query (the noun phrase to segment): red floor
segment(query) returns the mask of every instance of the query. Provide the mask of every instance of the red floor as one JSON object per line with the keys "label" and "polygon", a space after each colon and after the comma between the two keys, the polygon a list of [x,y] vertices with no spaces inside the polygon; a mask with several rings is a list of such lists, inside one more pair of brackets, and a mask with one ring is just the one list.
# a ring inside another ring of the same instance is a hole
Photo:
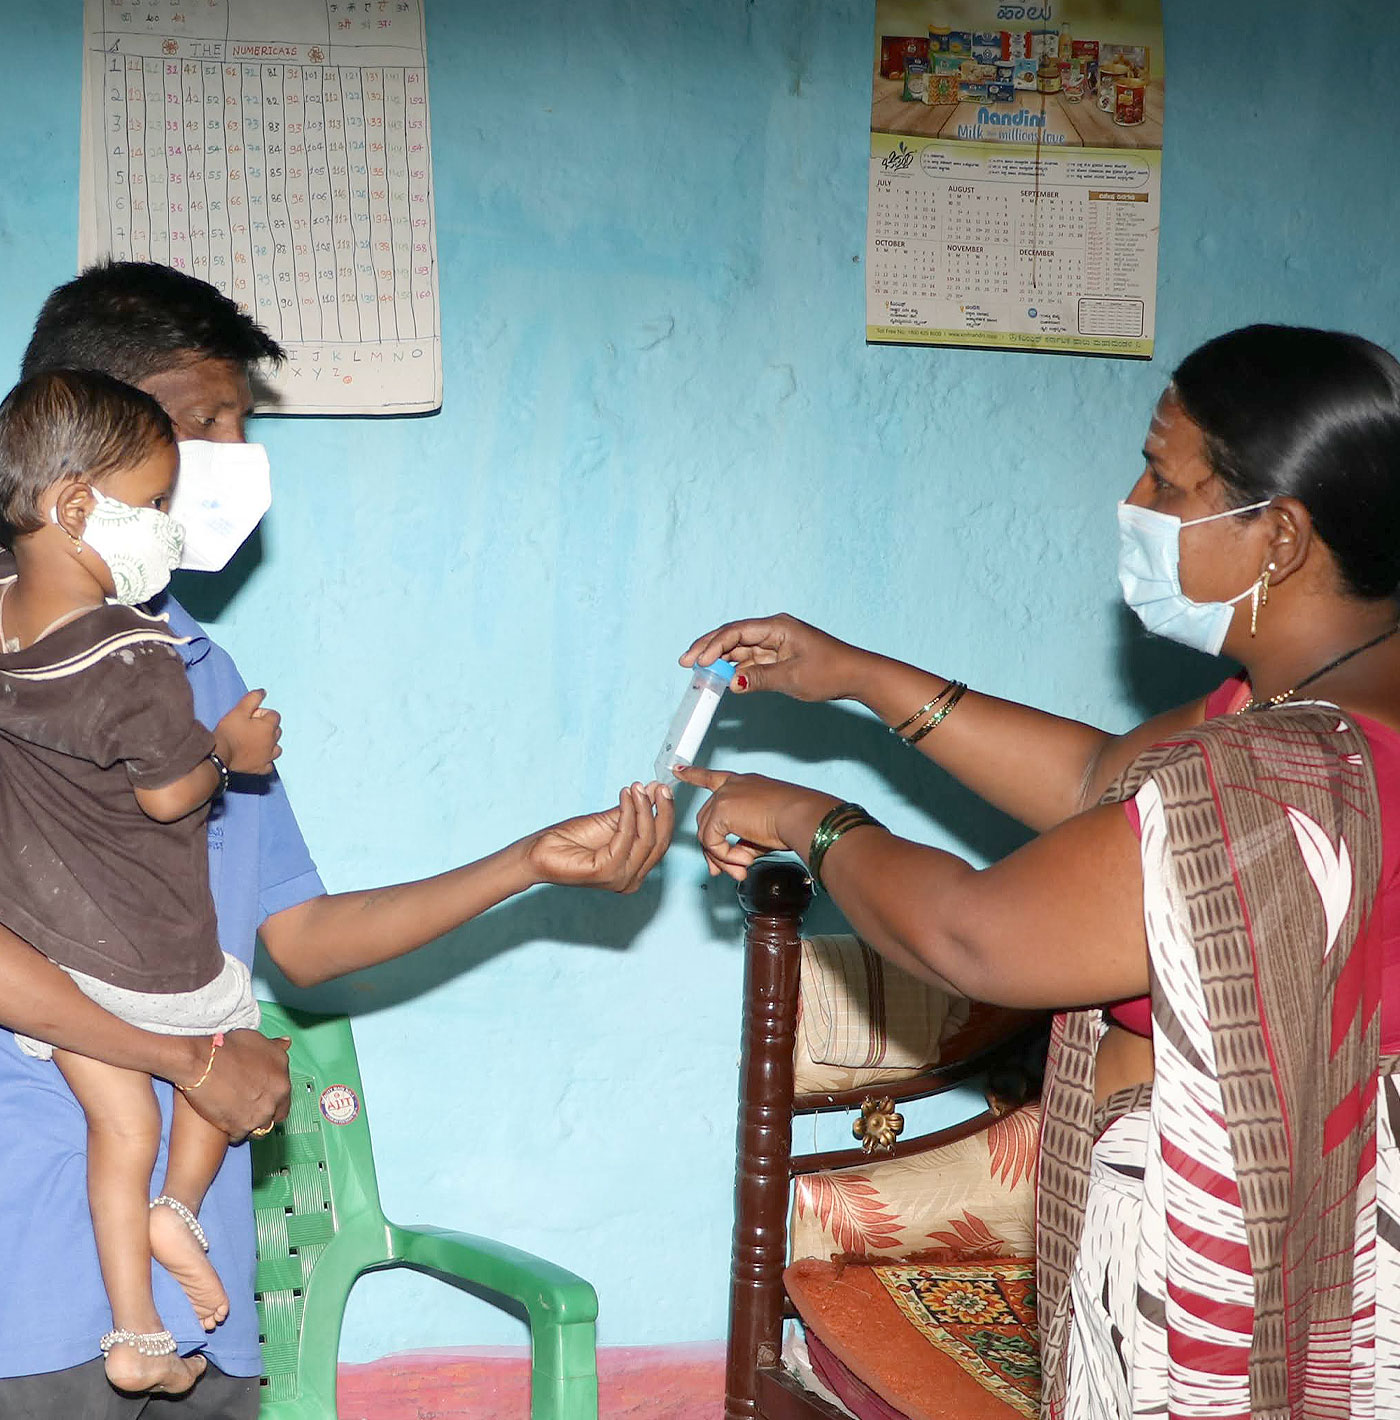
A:
{"label": "red floor", "polygon": [[[528,1357],[519,1351],[466,1348],[453,1350],[409,1352],[361,1365],[343,1365],[340,1369],[338,1407],[340,1420],[528,1420]],[[724,1356],[723,1342],[698,1345],[642,1348],[607,1347],[599,1351],[600,1420],[717,1420],[722,1411]]]}

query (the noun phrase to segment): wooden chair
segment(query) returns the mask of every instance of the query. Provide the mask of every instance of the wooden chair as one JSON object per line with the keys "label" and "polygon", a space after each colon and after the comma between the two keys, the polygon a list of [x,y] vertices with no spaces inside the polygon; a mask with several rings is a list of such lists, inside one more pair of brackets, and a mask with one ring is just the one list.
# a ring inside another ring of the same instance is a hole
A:
{"label": "wooden chair", "polygon": [[738,1138],[725,1420],[831,1420],[841,1413],[801,1384],[780,1365],[783,1318],[791,1314],[782,1280],[787,1258],[787,1212],[795,1177],[871,1161],[861,1148],[794,1156],[791,1145],[794,1116],[819,1111],[872,1109],[874,1096],[901,1102],[934,1095],[982,1075],[988,1078],[989,1107],[974,1118],[917,1139],[898,1141],[882,1155],[891,1159],[937,1148],[978,1133],[1038,1092],[1049,1022],[1043,1015],[977,1005],[935,1064],[898,1083],[819,1094],[795,1095],[793,1058],[798,1019],[802,921],[812,897],[812,882],[801,864],[772,858],[757,862],[738,891],[747,923]]}

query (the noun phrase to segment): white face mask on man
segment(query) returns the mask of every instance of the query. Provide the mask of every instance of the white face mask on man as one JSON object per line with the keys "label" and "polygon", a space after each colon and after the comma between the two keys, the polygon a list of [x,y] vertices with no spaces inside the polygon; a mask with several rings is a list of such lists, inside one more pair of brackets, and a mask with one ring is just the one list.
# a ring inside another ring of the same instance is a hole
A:
{"label": "white face mask on man", "polygon": [[223,569],[269,509],[271,501],[270,466],[266,449],[260,444],[192,440],[179,443],[180,467],[169,513],[185,530],[184,550],[179,565],[184,570],[215,572]]}

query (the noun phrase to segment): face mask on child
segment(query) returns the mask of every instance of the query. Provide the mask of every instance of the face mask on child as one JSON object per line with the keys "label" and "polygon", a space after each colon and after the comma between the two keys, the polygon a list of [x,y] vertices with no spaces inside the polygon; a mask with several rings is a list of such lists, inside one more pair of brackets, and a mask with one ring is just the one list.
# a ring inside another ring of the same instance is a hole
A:
{"label": "face mask on child", "polygon": [[192,440],[179,443],[180,472],[171,502],[170,515],[185,528],[185,541],[180,567],[187,570],[214,572],[222,570],[269,509],[271,498],[269,459],[262,444]]}
{"label": "face mask on child", "polygon": [[[167,514],[151,507],[134,507],[108,497],[93,487],[94,506],[87,517],[82,539],[108,566],[114,582],[114,600],[124,605],[137,605],[148,601],[168,585],[171,572],[179,565],[184,530]],[[58,521],[56,508],[52,517]]]}

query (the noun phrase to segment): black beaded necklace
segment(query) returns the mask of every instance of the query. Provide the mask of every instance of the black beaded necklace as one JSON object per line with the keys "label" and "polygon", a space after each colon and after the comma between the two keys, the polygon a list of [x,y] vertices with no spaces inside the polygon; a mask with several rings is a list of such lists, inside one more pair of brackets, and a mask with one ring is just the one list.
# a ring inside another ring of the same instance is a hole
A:
{"label": "black beaded necklace", "polygon": [[1238,713],[1273,708],[1290,699],[1299,691],[1356,656],[1379,644],[1400,631],[1399,622],[1369,640],[1345,652],[1311,673],[1288,690],[1261,702],[1256,702],[1252,695]]}

